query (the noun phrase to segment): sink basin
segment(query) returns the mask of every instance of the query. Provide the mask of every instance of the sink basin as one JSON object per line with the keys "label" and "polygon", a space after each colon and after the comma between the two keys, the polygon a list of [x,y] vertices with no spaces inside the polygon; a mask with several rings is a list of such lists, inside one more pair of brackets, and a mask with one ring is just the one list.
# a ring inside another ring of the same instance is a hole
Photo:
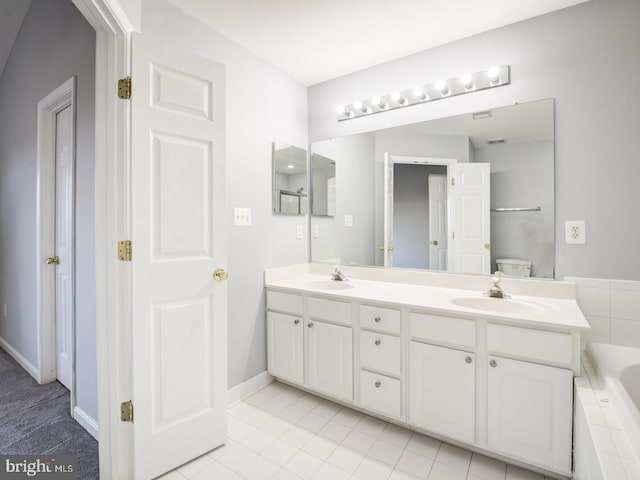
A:
{"label": "sink basin", "polygon": [[527,302],[509,299],[505,299],[486,297],[463,297],[454,299],[451,302],[456,305],[472,309],[498,313],[511,314],[543,313],[544,309],[542,306]]}
{"label": "sink basin", "polygon": [[346,290],[355,288],[353,284],[348,282],[343,281],[323,280],[316,281],[312,281],[305,284],[310,288],[316,289],[331,290]]}

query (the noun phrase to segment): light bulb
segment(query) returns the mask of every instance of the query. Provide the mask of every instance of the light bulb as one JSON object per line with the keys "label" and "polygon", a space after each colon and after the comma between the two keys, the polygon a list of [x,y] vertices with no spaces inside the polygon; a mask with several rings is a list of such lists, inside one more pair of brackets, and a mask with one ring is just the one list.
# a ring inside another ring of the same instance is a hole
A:
{"label": "light bulb", "polygon": [[353,104],[353,108],[356,110],[363,110],[363,103],[360,101],[354,101]]}
{"label": "light bulb", "polygon": [[371,102],[373,106],[378,108],[384,110],[388,109],[389,105],[385,102],[384,102],[380,96],[376,96],[372,97]]}
{"label": "light bulb", "polygon": [[336,113],[339,115],[344,115],[346,112],[345,106],[343,105],[338,105],[336,108]]}
{"label": "light bulb", "polygon": [[407,103],[407,99],[398,91],[394,91],[393,93],[392,91],[391,97],[393,101],[399,103],[400,105],[404,105]]}
{"label": "light bulb", "polygon": [[296,167],[292,164],[288,164],[287,167],[288,169],[292,169]]}
{"label": "light bulb", "polygon": [[446,96],[450,94],[450,90],[447,84],[444,80],[440,79],[442,80],[438,80],[435,84],[436,89],[439,90],[442,96]]}
{"label": "light bulb", "polygon": [[428,99],[426,92],[424,88],[420,86],[418,86],[413,89],[412,94],[421,101],[424,101]]}
{"label": "light bulb", "polygon": [[365,114],[369,114],[372,112],[370,107],[364,105],[363,102],[358,100],[359,101],[354,101],[352,105],[355,111],[361,112],[361,113]]}
{"label": "light bulb", "polygon": [[497,66],[493,66],[488,69],[487,73],[489,80],[492,85],[498,84],[500,81],[500,71],[498,67]]}
{"label": "light bulb", "polygon": [[460,83],[462,84],[466,91],[470,91],[474,89],[475,87],[471,74],[467,73],[464,73],[460,78]]}

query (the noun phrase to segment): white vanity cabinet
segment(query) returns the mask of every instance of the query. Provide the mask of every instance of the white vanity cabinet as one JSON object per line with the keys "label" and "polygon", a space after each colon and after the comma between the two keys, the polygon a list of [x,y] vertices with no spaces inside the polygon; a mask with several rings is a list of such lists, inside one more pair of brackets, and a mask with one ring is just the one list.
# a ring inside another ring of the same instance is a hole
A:
{"label": "white vanity cabinet", "polygon": [[318,392],[345,401],[353,401],[353,335],[351,325],[351,303],[315,297],[306,297],[300,294],[269,290],[267,294],[267,309],[268,372],[272,375],[282,380],[305,386]]}
{"label": "white vanity cabinet", "polygon": [[409,406],[409,423],[423,429],[468,443],[475,442],[475,376],[475,354],[411,341],[410,345]]}
{"label": "white vanity cabinet", "polygon": [[[580,318],[573,323],[550,323],[543,316],[534,321],[512,315],[493,315],[429,306],[439,299],[421,299],[412,305],[398,300],[407,298],[406,292],[398,293],[395,302],[383,302],[387,287],[374,300],[370,290],[363,289],[366,298],[354,294],[326,293],[286,287],[268,287],[267,304],[269,373],[280,379],[416,430],[465,445],[477,451],[545,472],[571,476],[571,461],[573,376],[579,373]],[[377,287],[371,282],[366,285],[371,289]],[[565,308],[559,302],[554,308]]]}
{"label": "white vanity cabinet", "polygon": [[491,450],[560,472],[571,472],[573,381],[573,372],[571,368],[571,336],[567,334],[534,330],[502,325],[487,325],[488,360],[487,385],[488,412],[487,419],[487,445]]}
{"label": "white vanity cabinet", "polygon": [[373,305],[361,304],[358,309],[359,324],[360,328],[359,333],[360,370],[359,377],[359,403],[363,407],[391,418],[404,420],[404,411],[402,403],[402,370],[401,313],[399,309],[387,308]]}

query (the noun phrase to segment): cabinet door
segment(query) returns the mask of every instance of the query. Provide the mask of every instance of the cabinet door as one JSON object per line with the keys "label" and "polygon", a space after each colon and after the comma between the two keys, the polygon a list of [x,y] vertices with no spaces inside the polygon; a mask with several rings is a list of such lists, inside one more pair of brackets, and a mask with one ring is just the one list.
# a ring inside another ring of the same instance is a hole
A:
{"label": "cabinet door", "polygon": [[475,358],[474,354],[447,348],[433,346],[411,341],[410,345],[409,384],[409,423],[429,431],[466,442],[473,443],[475,435]]}
{"label": "cabinet door", "polygon": [[572,372],[569,370],[490,356],[488,372],[488,444],[491,449],[526,461],[569,476],[571,468],[572,396]]}
{"label": "cabinet door", "polygon": [[353,370],[352,347],[352,328],[316,321],[309,321],[307,325],[307,332],[309,371],[309,386],[325,394],[337,397],[351,402],[353,398]]}
{"label": "cabinet door", "polygon": [[273,312],[267,312],[268,332],[268,370],[271,375],[294,382],[299,383],[303,383],[303,323],[302,318]]}

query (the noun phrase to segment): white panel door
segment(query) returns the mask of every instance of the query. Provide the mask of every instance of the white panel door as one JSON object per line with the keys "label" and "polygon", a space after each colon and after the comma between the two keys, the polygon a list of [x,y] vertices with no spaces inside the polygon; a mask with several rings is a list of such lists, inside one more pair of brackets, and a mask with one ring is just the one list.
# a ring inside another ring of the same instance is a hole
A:
{"label": "white panel door", "polygon": [[452,252],[452,271],[460,273],[470,273],[487,274],[491,273],[490,262],[490,178],[489,163],[460,163],[455,165],[455,184],[451,188],[452,208],[451,212],[452,226],[452,240],[450,245]]}
{"label": "white panel door", "polygon": [[313,320],[307,322],[307,334],[309,377],[309,386],[325,394],[349,401],[353,400],[353,368],[352,345],[352,327],[339,326]]}
{"label": "white panel door", "polygon": [[447,348],[439,347],[411,341],[410,345],[409,382],[409,422],[426,430],[469,443],[475,443],[475,358],[474,354]]}
{"label": "white panel door", "polygon": [[428,178],[429,208],[429,268],[437,270],[447,270],[447,265],[448,223],[447,218],[448,214],[447,203],[447,176],[430,174]]}
{"label": "white panel door", "polygon": [[283,379],[302,384],[304,371],[303,354],[303,324],[302,317],[299,317],[272,312],[267,312],[268,354],[268,368],[271,375]]}
{"label": "white panel door", "polygon": [[224,66],[183,51],[177,52],[158,46],[141,36],[133,38],[132,155],[132,232],[133,250],[132,273],[132,343],[134,422],[134,471],[136,480],[153,478],[224,443],[226,439],[227,343],[226,316],[227,282],[213,280],[214,269],[226,266],[225,163]]}
{"label": "white panel door", "polygon": [[572,371],[568,370],[497,357],[489,357],[490,365],[488,369],[488,445],[491,449],[566,475],[570,475],[571,468],[572,408]]}
{"label": "white panel door", "polygon": [[72,385],[73,355],[74,293],[73,279],[74,263],[73,240],[74,236],[73,159],[73,133],[74,123],[72,106],[68,106],[56,114],[55,175],[55,251],[60,260],[55,273],[56,371],[56,377],[67,389],[71,389]]}

